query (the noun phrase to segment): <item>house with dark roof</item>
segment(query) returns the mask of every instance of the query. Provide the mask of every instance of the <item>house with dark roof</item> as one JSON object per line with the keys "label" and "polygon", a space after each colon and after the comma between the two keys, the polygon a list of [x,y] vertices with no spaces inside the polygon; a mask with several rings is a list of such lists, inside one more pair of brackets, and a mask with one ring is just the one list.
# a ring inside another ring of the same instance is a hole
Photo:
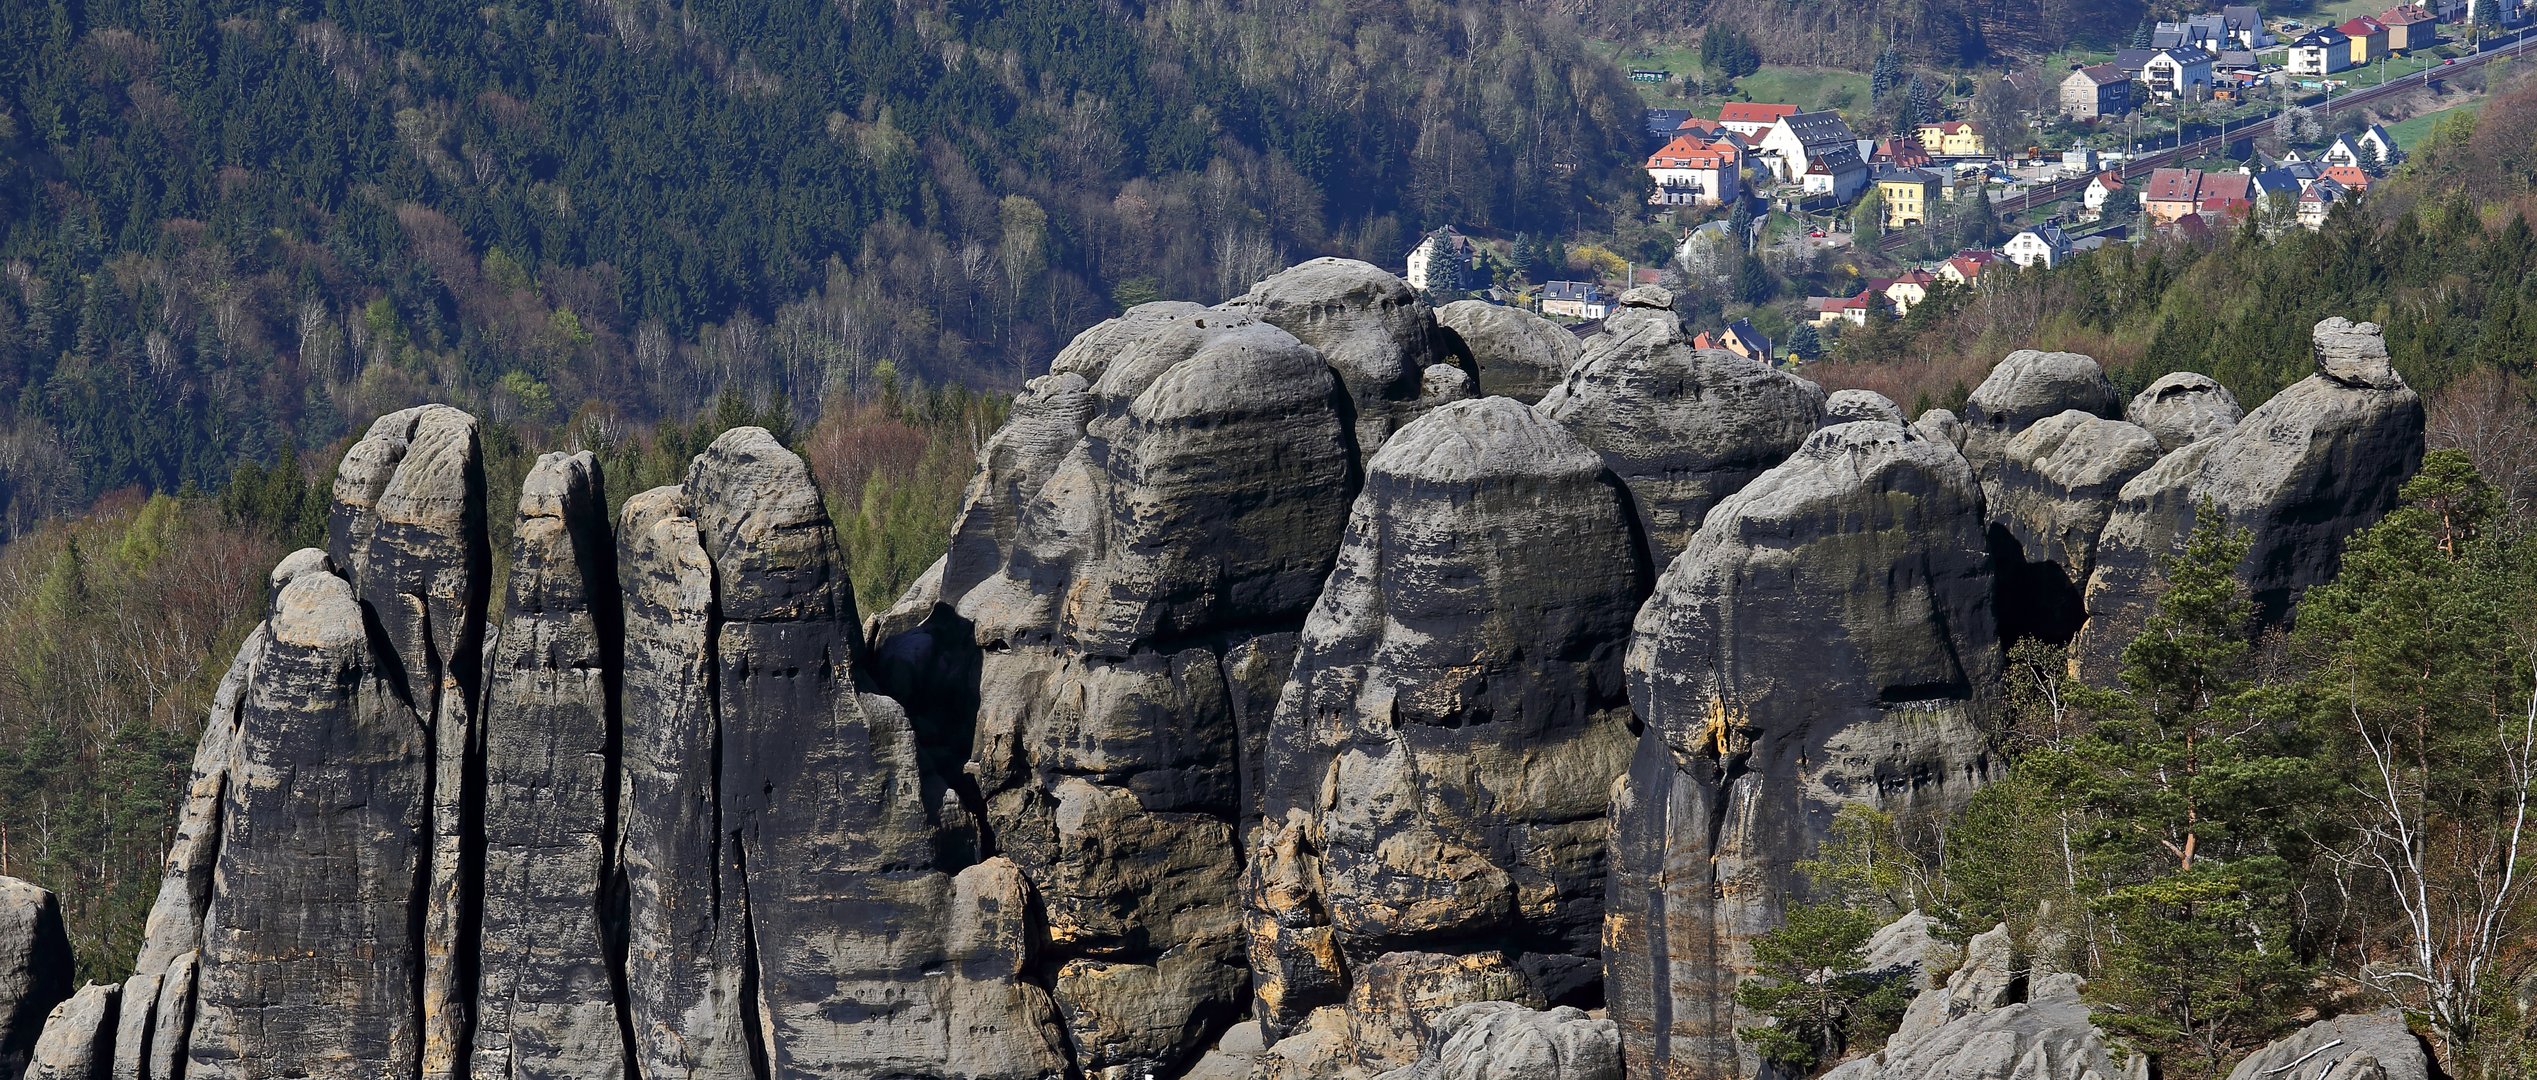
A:
{"label": "house with dark roof", "polygon": [[2188,46],[2160,50],[2146,63],[2141,78],[2156,96],[2165,100],[2199,101],[2208,98],[2213,81],[2214,54],[2198,47]]}
{"label": "house with dark roof", "polygon": [[1856,135],[1836,112],[1821,111],[1808,113],[1794,113],[1781,117],[1763,138],[1758,151],[1775,176],[1784,181],[1799,181],[1825,156],[1839,152],[1857,164]]}
{"label": "house with dark roof", "polygon": [[2032,268],[2039,265],[2046,269],[2051,269],[2070,256],[2070,242],[2066,233],[2058,222],[2047,221],[2019,233],[2002,248],[2004,258],[2022,267]]}
{"label": "house with dark roof", "polygon": [[1602,319],[1610,313],[1616,298],[1598,282],[1564,281],[1545,282],[1538,295],[1539,314],[1550,317],[1586,320]]}
{"label": "house with dark roof", "polygon": [[1695,349],[1721,349],[1758,363],[1769,364],[1774,360],[1774,344],[1772,339],[1760,333],[1746,320],[1739,318],[1717,333],[1703,332],[1695,335],[1692,344]]}
{"label": "house with dark roof", "polygon": [[1852,144],[1844,143],[1814,155],[1804,174],[1798,178],[1803,192],[1809,196],[1828,196],[1837,203],[1846,204],[1854,200],[1866,186],[1870,175],[1867,165],[1857,154]]}
{"label": "house with dark roof", "polygon": [[2286,69],[2292,76],[2324,76],[2350,69],[2353,65],[2351,39],[2338,29],[2321,28],[2305,34],[2292,43],[2288,51]]}
{"label": "house with dark roof", "polygon": [[2129,77],[2138,78],[2150,59],[2154,57],[2159,50],[2155,48],[2137,48],[2127,47],[2118,49],[2112,64]]}
{"label": "house with dark roof", "polygon": [[2132,77],[2112,63],[2083,67],[2070,73],[2061,83],[2059,89],[2059,110],[2066,117],[2076,120],[2090,120],[2127,113],[2134,107]]}
{"label": "house with dark roof", "polygon": [[2295,221],[2312,230],[2320,229],[2329,217],[2333,203],[2351,198],[2355,194],[2333,179],[2320,179],[2299,196],[2296,204]]}
{"label": "house with dark roof", "polygon": [[1655,144],[1659,145],[1672,139],[1683,122],[1696,116],[1691,110],[1650,108],[1644,112],[1643,134]]}
{"label": "house with dark roof", "polygon": [[2223,8],[2221,16],[2228,41],[2239,49],[2252,51],[2269,48],[2275,42],[2265,28],[2261,10],[2254,5],[2228,5]]}

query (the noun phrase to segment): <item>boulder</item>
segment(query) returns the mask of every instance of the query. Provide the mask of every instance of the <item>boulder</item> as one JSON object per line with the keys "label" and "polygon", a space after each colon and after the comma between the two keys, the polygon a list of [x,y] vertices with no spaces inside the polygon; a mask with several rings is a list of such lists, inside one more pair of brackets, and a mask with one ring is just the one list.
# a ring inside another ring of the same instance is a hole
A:
{"label": "boulder", "polygon": [[1962,413],[1965,436],[1961,446],[1978,473],[1987,477],[2006,441],[2036,422],[2071,409],[2101,417],[2120,417],[2121,399],[2095,359],[2077,353],[2018,350],[2003,359],[1969,396]]}
{"label": "boulder", "polygon": [[2173,372],[2154,381],[2129,403],[2124,417],[2155,436],[2163,452],[2170,452],[2193,442],[2227,433],[2243,418],[2244,410],[2230,390],[2207,376],[2189,372]]}
{"label": "boulder", "polygon": [[1635,1076],[1709,1077],[1737,1069],[1733,987],[1751,963],[1750,939],[1776,925],[1795,888],[1794,863],[1813,854],[1842,805],[1868,802],[1895,814],[1945,813],[1963,804],[1991,769],[1978,724],[1998,683],[1999,657],[1979,487],[1962,454],[1893,423],[1861,421],[1820,429],[1790,458],[1720,504],[1664,574],[1637,619],[1627,662],[1631,701],[1644,727],[1636,757],[1614,794],[1611,885],[1605,926],[1606,992]]}
{"label": "boulder", "polygon": [[[1259,1015],[1277,1029],[1362,988],[1361,975],[1397,955],[1509,956],[1515,988],[1534,1000],[1591,999],[1597,981],[1606,795],[1631,750],[1621,666],[1630,620],[1650,582],[1622,492],[1598,456],[1557,424],[1509,398],[1452,403],[1401,429],[1374,459],[1329,580],[1302,631],[1301,647],[1268,735],[1264,829],[1247,888],[1254,970],[1264,971]],[[1406,1065],[1418,1042],[1360,1037],[1361,1064],[1370,1069]],[[1360,1027],[1385,1020],[1352,1012]]]}
{"label": "boulder", "polygon": [[1788,456],[1818,427],[1824,413],[1825,394],[1810,382],[1721,350],[1694,350],[1671,310],[1627,309],[1607,321],[1606,332],[1593,338],[1561,384],[1551,389],[1536,407],[1596,451],[1629,488],[1651,553],[1661,562],[1679,551],[1712,506]]}
{"label": "boulder", "polygon": [[15,878],[0,877],[0,1077],[14,1077],[25,1071],[46,1020],[53,1008],[71,996],[73,985],[73,957],[56,897],[51,892]]}
{"label": "boulder", "polygon": [[608,955],[609,916],[601,886],[616,876],[609,830],[617,723],[608,674],[619,669],[622,621],[604,491],[597,461],[587,452],[544,454],[529,471],[519,498],[507,600],[489,655],[485,709],[482,916],[472,1050],[474,1074],[615,1080],[629,1073],[617,1000],[623,988]]}
{"label": "boulder", "polygon": [[1074,375],[1087,385],[1098,380],[1107,366],[1125,347],[1138,341],[1155,325],[1200,313],[1205,310],[1201,305],[1183,301],[1157,301],[1135,306],[1080,333],[1051,360],[1049,376]]}
{"label": "boulder", "polygon": [[1619,1032],[1611,1020],[1591,1017],[1572,1006],[1538,1011],[1510,1002],[1494,1001],[1457,1006],[1433,1021],[1428,1044],[1415,1063],[1383,1075],[1382,1080],[1622,1080]]}
{"label": "boulder", "polygon": [[52,1010],[33,1049],[31,1063],[25,1075],[31,1080],[106,1080],[110,1075],[121,990],[117,985],[91,983]]}
{"label": "boulder", "polygon": [[1439,324],[1450,333],[1449,345],[1458,344],[1461,353],[1470,357],[1478,371],[1478,388],[1481,393],[1509,397],[1531,405],[1561,381],[1584,347],[1576,336],[1554,322],[1519,308],[1470,299],[1448,303],[1435,311]]}
{"label": "boulder", "polygon": [[1282,329],[1319,354],[1335,373],[1354,410],[1354,436],[1359,464],[1370,459],[1388,437],[1423,411],[1421,387],[1428,367],[1443,361],[1462,367],[1470,362],[1449,357],[1438,348],[1440,333],[1432,310],[1399,278],[1364,262],[1328,257],[1310,260],[1263,280],[1245,294],[1227,301],[1222,309]]}
{"label": "boulder", "polygon": [[1863,420],[1881,421],[1899,424],[1906,423],[1906,418],[1898,405],[1884,395],[1873,391],[1861,389],[1845,389],[1831,393],[1825,403],[1824,423],[1828,425]]}
{"label": "boulder", "polygon": [[2206,503],[2234,529],[2246,530],[2251,547],[2237,570],[2257,605],[2258,628],[2280,624],[2304,590],[2332,578],[2346,538],[2390,510],[2423,456],[2424,411],[2419,397],[2391,372],[2368,366],[2354,337],[2375,333],[2374,325],[2320,322],[2319,357],[2332,358],[2345,375],[2316,374],[2282,391],[2224,434],[2203,439],[2168,454],[2125,484],[2099,541],[2085,596],[2087,621],[2073,647],[2074,664],[2083,677],[2102,682],[2115,676],[2122,648],[2138,633],[2165,584],[2159,561],[2182,549]]}
{"label": "boulder", "polygon": [[2346,1015],[2311,1024],[2242,1060],[2227,1076],[2230,1080],[2425,1080],[2442,1075],[2431,1060],[2422,1040],[2410,1031],[2400,1010],[2384,1009],[2376,1012]]}
{"label": "boulder", "polygon": [[2149,433],[2129,423],[2071,410],[2038,421],[2008,440],[1983,482],[2001,591],[1997,614],[2006,637],[2067,641],[2083,621],[2082,591],[2093,568],[2098,537],[2112,514],[2122,485],[2160,460],[2159,444]]}
{"label": "boulder", "polygon": [[2135,1073],[2119,1065],[2104,1035],[2090,1023],[2090,1008],[2080,997],[2081,980],[2067,973],[2041,978],[2028,999],[1976,1011],[1925,1031],[1898,1033],[1878,1052],[1841,1064],[1824,1074],[1823,1080],[1927,1080],[1934,1077],[1982,1077],[1991,1080],[2121,1080]]}

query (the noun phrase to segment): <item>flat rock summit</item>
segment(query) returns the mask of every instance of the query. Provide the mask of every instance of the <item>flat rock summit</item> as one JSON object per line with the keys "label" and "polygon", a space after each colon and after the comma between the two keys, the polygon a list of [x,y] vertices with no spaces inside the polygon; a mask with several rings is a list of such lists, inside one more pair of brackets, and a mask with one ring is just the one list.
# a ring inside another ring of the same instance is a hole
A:
{"label": "flat rock summit", "polygon": [[[2197,518],[2218,513],[2253,541],[2239,573],[2271,623],[2335,571],[2344,538],[2388,511],[2423,457],[2424,407],[2390,367],[2378,326],[2330,318],[2315,329],[2316,373],[2249,411],[2202,375],[2169,374],[2127,403],[2090,357],[2022,350],[2005,358],[1960,411],[1919,416],[1693,343],[1662,290],[1643,289],[1583,340],[1524,312],[1455,303],[1440,313],[1372,265],[1320,258],[1217,306],[1150,303],[1084,332],[1017,395],[1009,422],[986,443],[944,557],[889,611],[857,612],[837,533],[802,458],[757,427],[723,432],[675,484],[612,501],[591,454],[546,454],[518,492],[488,491],[474,418],[440,405],[380,417],[340,466],[326,549],[295,552],[272,571],[270,613],[240,646],[206,724],[133,976],[78,989],[52,895],[0,882],[0,1075],[128,1080],[768,1079],[1738,1080],[1768,1071],[1739,1041],[1735,989],[1841,807],[1955,808],[2000,767],[1984,737],[2013,640],[2068,642],[2077,674],[2106,679]],[[2126,1069],[2064,975],[2006,971],[2007,942],[1982,938],[1920,976],[1921,998],[1885,1050],[1840,1066],[1843,1079],[2120,1080]],[[2350,1018],[2387,1076],[2425,1076],[2399,1022]],[[515,517],[506,586],[495,596],[489,519]],[[1926,926],[1897,924],[1878,940],[1916,964]]]}

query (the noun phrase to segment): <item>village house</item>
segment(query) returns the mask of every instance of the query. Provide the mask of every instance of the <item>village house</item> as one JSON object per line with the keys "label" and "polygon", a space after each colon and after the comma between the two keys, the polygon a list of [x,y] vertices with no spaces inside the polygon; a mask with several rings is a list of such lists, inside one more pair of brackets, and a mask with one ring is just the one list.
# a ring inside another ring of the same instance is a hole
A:
{"label": "village house", "polygon": [[2379,60],[2387,55],[2389,32],[2384,24],[2369,16],[2358,16],[2341,24],[2336,28],[2348,38],[2352,65],[2357,67]]}
{"label": "village house", "polygon": [[1877,142],[1871,154],[1870,161],[1871,166],[1883,165],[1903,169],[1917,169],[1931,166],[1933,159],[1917,140],[1894,137],[1888,137]]}
{"label": "village house", "polygon": [[1656,188],[1648,201],[1657,205],[1717,206],[1727,204],[1741,197],[1742,153],[1729,142],[1705,142],[1695,135],[1681,135],[1646,159],[1645,168]]}
{"label": "village house", "polygon": [[1939,279],[1964,288],[1973,288],[1991,265],[2002,260],[1998,253],[1986,250],[1968,249],[1957,253],[1938,266],[1934,273]]}
{"label": "village house", "polygon": [[1838,145],[1816,154],[1800,180],[1801,190],[1809,197],[1828,196],[1838,204],[1851,203],[1865,188],[1871,172],[1851,145]]}
{"label": "village house", "polygon": [[2145,63],[2142,77],[2157,97],[2166,100],[2200,101],[2208,98],[2213,81],[2214,54],[2197,47],[2187,46],[2160,50]]}
{"label": "village house", "polygon": [[2438,43],[2438,19],[2431,11],[2419,4],[2405,4],[2389,9],[2376,18],[2387,30],[2386,48],[2392,53],[2408,53],[2414,50],[2430,47]]}
{"label": "village house", "polygon": [[2238,49],[2252,51],[2270,48],[2275,42],[2265,28],[2261,10],[2254,5],[2228,5],[2221,10],[2224,27],[2230,43]]}
{"label": "village house", "polygon": [[2224,17],[2220,15],[2199,15],[2180,22],[2161,21],[2154,24],[2150,48],[2163,50],[2189,47],[2215,50],[2227,40]]}
{"label": "village house", "polygon": [[2002,249],[2004,257],[2022,267],[2031,268],[2039,265],[2050,270],[2069,257],[2071,250],[2068,235],[2057,222],[2048,221],[2018,233]]}
{"label": "village house", "polygon": [[1649,140],[1648,145],[1653,146],[1661,145],[1672,138],[1681,124],[1695,115],[1690,110],[1649,108],[1644,112],[1643,133]]}
{"label": "village house", "polygon": [[1916,132],[1919,142],[1928,153],[1939,158],[1984,158],[1991,155],[1979,126],[1969,121],[1940,121],[1920,124]]}
{"label": "village house", "polygon": [[1898,318],[1908,316],[1911,308],[1926,300],[1930,288],[1942,280],[1930,270],[1914,269],[1886,284],[1881,292]]}
{"label": "village house", "polygon": [[1598,283],[1579,281],[1552,281],[1544,284],[1539,294],[1539,313],[1548,317],[1582,320],[1602,319],[1608,315],[1614,303],[1614,297]]}
{"label": "village house", "polygon": [[2354,194],[2366,192],[2376,179],[2368,172],[2356,166],[2346,165],[2330,165],[2323,170],[2320,182],[2333,181]]}
{"label": "village house", "polygon": [[1856,137],[1848,125],[1836,112],[1824,111],[1809,113],[1793,113],[1781,117],[1762,138],[1758,151],[1776,178],[1784,182],[1798,182],[1824,155],[1839,151],[1857,163]]}
{"label": "village house", "polygon": [[2347,70],[2354,66],[2350,38],[2339,30],[2323,28],[2308,33],[2297,39],[2288,50],[2285,70],[2292,76],[2323,76]]}
{"label": "village house", "polygon": [[2133,82],[2131,78],[2112,64],[2097,64],[2074,71],[2060,84],[2059,107],[2063,115],[2073,120],[2091,120],[2128,113],[2135,106],[2132,97]]}
{"label": "village house", "polygon": [[1721,349],[1749,360],[1767,365],[1773,363],[1775,343],[1752,326],[1748,320],[1738,319],[1716,333],[1703,332],[1695,335],[1692,344],[1695,349]]}
{"label": "village house", "polygon": [[1875,181],[1883,206],[1883,223],[1887,229],[1901,228],[1922,223],[1926,220],[1930,207],[1938,201],[1941,185],[1937,175],[1918,169],[1884,167],[1876,172]]}
{"label": "village house", "polygon": [[2320,179],[2299,196],[2296,205],[2296,222],[2313,231],[2322,228],[2329,216],[2333,203],[2351,197],[2352,193],[2341,184],[2331,179]]}
{"label": "village house", "polygon": [[1448,225],[1430,233],[1406,255],[1403,279],[1415,290],[1424,292],[1430,289],[1457,290],[1465,288],[1475,266],[1476,244]]}
{"label": "village house", "polygon": [[2326,165],[2349,165],[2371,172],[2396,162],[2399,156],[2394,141],[2382,125],[2374,124],[2355,135],[2338,135],[2328,149],[2319,155],[2318,161]]}
{"label": "village house", "polygon": [[2153,172],[2141,193],[2142,209],[2153,223],[2166,224],[2200,213],[2207,201],[2217,199],[2223,202],[2243,202],[2251,206],[2253,197],[2251,177],[2238,173],[2210,173],[2190,168],[2161,168]]}
{"label": "village house", "polygon": [[2116,191],[2123,189],[2125,185],[2117,172],[2107,171],[2094,175],[2082,191],[2082,203],[2087,215],[2093,219],[2101,216],[2107,199]]}
{"label": "village house", "polygon": [[1819,326],[1827,326],[1837,322],[1847,322],[1856,326],[1866,325],[1871,304],[1881,302],[1871,293],[1864,290],[1857,295],[1846,297],[1809,297],[1808,303],[1815,316],[1814,323]]}
{"label": "village house", "polygon": [[1721,107],[1718,124],[1751,140],[1760,140],[1784,118],[1798,114],[1801,110],[1795,105],[1730,102]]}

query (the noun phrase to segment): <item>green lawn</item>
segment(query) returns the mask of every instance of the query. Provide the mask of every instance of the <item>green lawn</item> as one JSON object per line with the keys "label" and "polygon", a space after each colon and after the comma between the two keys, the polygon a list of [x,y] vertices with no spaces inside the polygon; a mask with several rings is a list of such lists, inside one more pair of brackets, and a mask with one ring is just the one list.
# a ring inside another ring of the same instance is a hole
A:
{"label": "green lawn", "polygon": [[2434,126],[2450,112],[2460,110],[2471,116],[2480,110],[2486,98],[2479,95],[2468,100],[2444,109],[2422,114],[2389,126],[2388,131],[2400,150],[2416,147],[2428,138]]}
{"label": "green lawn", "polygon": [[[1738,100],[1794,104],[1810,110],[1822,109],[1861,110],[1869,106],[1869,80],[1865,74],[1842,70],[1768,66],[1736,83],[1726,96],[1710,91],[1690,100],[1673,95],[1669,84],[1634,83],[1647,105],[1653,108],[1687,108],[1711,116],[1723,101]],[[1595,47],[1625,71],[1638,68],[1670,70],[1676,77],[1700,71],[1697,47],[1622,48],[1610,42],[1597,42]]]}

